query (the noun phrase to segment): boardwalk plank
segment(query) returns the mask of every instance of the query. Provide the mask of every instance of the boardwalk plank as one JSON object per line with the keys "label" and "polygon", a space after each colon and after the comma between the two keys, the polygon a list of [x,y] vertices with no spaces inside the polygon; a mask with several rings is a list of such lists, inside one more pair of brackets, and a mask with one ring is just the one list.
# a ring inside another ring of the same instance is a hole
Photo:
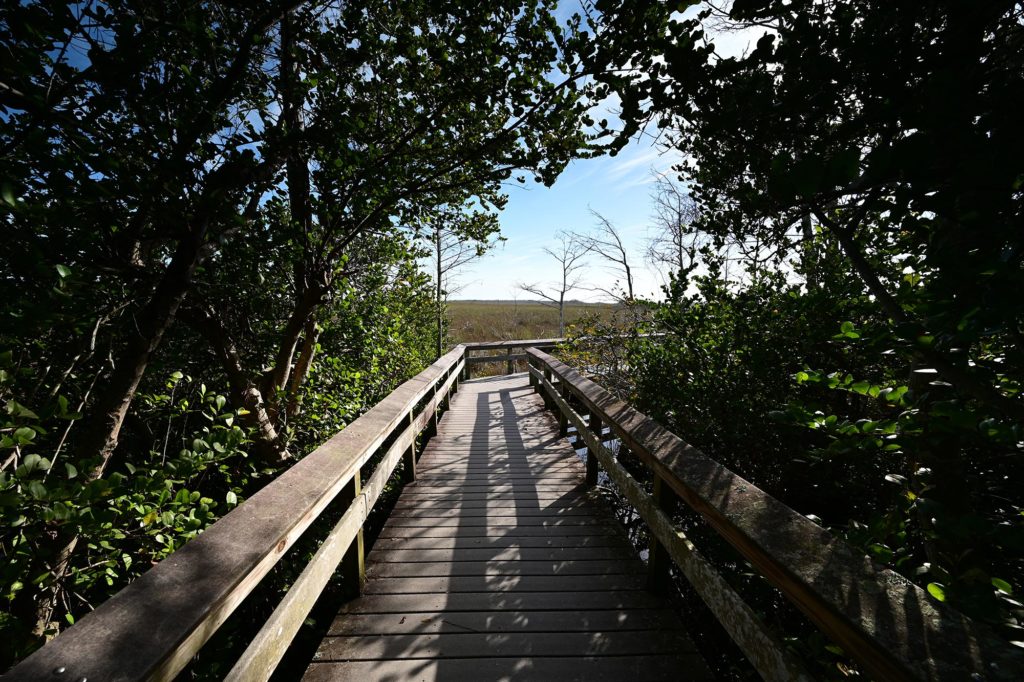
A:
{"label": "boardwalk plank", "polygon": [[478,592],[482,590],[494,590],[506,593],[531,592],[572,591],[636,590],[645,588],[646,577],[642,573],[587,576],[583,578],[569,575],[537,576],[498,575],[488,576],[443,576],[423,578],[379,578],[367,583],[365,594],[411,594],[469,592]]}
{"label": "boardwalk plank", "polygon": [[385,549],[372,552],[369,560],[378,563],[447,562],[470,561],[516,561],[520,560],[533,561],[608,560],[621,557],[623,553],[621,547],[514,547],[507,548],[472,547],[448,549]]}
{"label": "boardwalk plank", "polygon": [[318,661],[469,658],[478,656],[480,651],[499,650],[505,657],[558,656],[611,656],[679,653],[677,633],[651,631],[613,632],[607,633],[453,633],[379,636],[368,640],[356,637],[328,637],[320,649]]}
{"label": "boardwalk plank", "polygon": [[369,661],[338,663],[312,663],[305,677],[311,682],[333,681],[340,682],[351,680],[358,682],[376,681],[387,682],[402,680],[461,682],[479,682],[483,680],[534,681],[549,680],[563,682],[621,682],[625,680],[642,680],[646,682],[712,679],[698,655],[684,655],[600,657],[514,658],[488,658]]}
{"label": "boardwalk plank", "polygon": [[591,632],[650,630],[678,630],[682,625],[670,610],[644,610],[561,611],[503,612],[464,612],[440,614],[432,613],[411,613],[407,615],[381,614],[346,614],[335,619],[330,628],[328,635],[373,635],[456,632]]}
{"label": "boardwalk plank", "polygon": [[664,608],[663,600],[645,591],[646,571],[603,501],[583,483],[585,468],[567,440],[558,435],[557,424],[522,375],[464,382],[418,460],[418,480],[406,486],[367,559],[368,578],[363,596],[347,604],[331,626],[305,676],[309,680],[533,680],[710,679],[675,613]]}
{"label": "boardwalk plank", "polygon": [[529,575],[573,575],[582,576],[638,572],[642,570],[634,560],[618,559],[614,560],[570,561],[519,561],[499,562],[489,561],[384,563],[373,565],[368,571],[368,575],[375,577],[425,577],[448,576]]}

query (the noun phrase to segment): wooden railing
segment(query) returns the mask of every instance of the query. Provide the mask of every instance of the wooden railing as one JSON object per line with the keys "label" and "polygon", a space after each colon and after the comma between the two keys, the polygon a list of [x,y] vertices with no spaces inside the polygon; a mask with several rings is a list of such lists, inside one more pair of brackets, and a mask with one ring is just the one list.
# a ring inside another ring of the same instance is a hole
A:
{"label": "wooden railing", "polygon": [[[678,567],[766,680],[808,680],[803,667],[670,519],[670,509],[676,496],[694,509],[758,571],[878,680],[1024,680],[1024,656],[977,623],[933,600],[906,579],[877,565],[820,527],[703,454],[540,348],[552,348],[560,338],[460,345],[412,379],[194,539],[7,673],[4,680],[141,680],[174,678],[333,500],[346,510],[226,678],[232,680],[264,680],[270,677],[331,576],[339,569],[348,593],[359,594],[364,579],[362,525],[401,460],[406,481],[415,479],[417,438],[436,424],[438,412],[473,363],[503,361],[510,372],[518,359],[528,358],[531,382],[557,412],[563,436],[572,424],[587,449],[587,483],[596,484],[601,467],[648,525],[653,539],[648,563],[653,590],[665,584],[671,564]],[[655,483],[651,494],[623,468],[603,442],[616,439],[650,468]],[[380,460],[369,480],[362,484],[362,469],[375,454]]]}
{"label": "wooden railing", "polygon": [[[507,341],[477,342],[464,344],[466,348],[464,378],[469,379],[472,375],[472,366],[489,363],[504,363],[506,375],[515,371],[517,361],[525,361],[528,357],[525,350],[532,348],[543,350],[549,350],[564,342],[565,338],[547,338],[543,339],[511,340]],[[487,355],[474,355],[474,353],[487,353]]]}
{"label": "wooden railing", "polygon": [[[328,581],[340,565],[347,592],[358,594],[364,579],[362,525],[401,460],[406,481],[415,477],[415,449],[418,435],[436,424],[438,410],[457,386],[465,365],[465,347],[460,345],[390,395],[187,544],[9,671],[3,680],[61,680],[98,682],[172,679],[182,669],[293,544],[317,520],[330,502],[337,500],[346,511],[226,678],[230,680],[268,679]],[[388,442],[387,448],[369,480],[362,483],[361,469]]]}
{"label": "wooden railing", "polygon": [[[529,349],[531,381],[558,415],[563,435],[571,424],[587,447],[587,482],[595,484],[601,466],[646,523],[653,538],[649,561],[652,587],[666,580],[671,562],[682,572],[762,676],[769,680],[809,679],[800,664],[774,636],[752,610],[673,523],[668,512],[675,496],[687,503],[793,604],[858,662],[871,677],[881,680],[1024,680],[1024,655],[981,625],[928,597],[925,592],[898,574],[876,565],[861,553],[699,451],[562,362],[537,349]],[[604,427],[649,468],[654,482],[652,494],[622,467],[604,443]]]}

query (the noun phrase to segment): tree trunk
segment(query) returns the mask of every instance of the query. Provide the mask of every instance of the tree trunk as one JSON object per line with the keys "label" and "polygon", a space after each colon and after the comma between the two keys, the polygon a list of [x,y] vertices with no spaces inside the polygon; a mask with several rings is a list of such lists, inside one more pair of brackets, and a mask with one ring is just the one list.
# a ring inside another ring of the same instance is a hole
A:
{"label": "tree trunk", "polygon": [[295,353],[303,332],[317,307],[321,302],[326,292],[326,288],[317,287],[307,289],[299,295],[294,308],[285,326],[275,359],[274,365],[268,373],[261,385],[261,392],[267,396],[272,396],[287,385],[291,374]]}
{"label": "tree trunk", "polygon": [[300,405],[299,399],[299,392],[307,376],[312,363],[321,329],[314,318],[311,318],[306,327],[302,348],[290,381],[288,393],[288,404],[286,414],[289,420],[298,414]]}
{"label": "tree trunk", "polygon": [[[919,347],[915,348],[915,353],[934,368],[946,379],[966,394],[1020,422],[1024,422],[1024,402],[1005,396],[992,386],[977,378],[967,369],[956,365],[941,352],[929,347]],[[925,331],[919,321],[912,319],[887,289],[854,240],[852,234],[852,227],[840,225],[815,210],[817,217],[836,237],[844,252],[850,260],[859,276],[885,313],[897,324],[910,323],[921,328],[921,334]]]}
{"label": "tree trunk", "polygon": [[435,228],[436,281],[436,313],[437,317],[436,322],[437,332],[436,357],[439,358],[443,355],[443,340],[444,336],[443,329],[443,316],[444,312],[443,303],[443,289],[442,282],[443,272],[441,236],[441,232],[439,228]]}
{"label": "tree trunk", "polygon": [[233,402],[245,408],[250,413],[244,419],[257,430],[254,452],[259,458],[271,464],[278,465],[286,461],[287,455],[279,434],[276,429],[274,416],[269,413],[264,396],[256,384],[244,370],[240,356],[227,331],[209,311],[192,309],[186,317],[187,321],[195,326],[211,345],[229,381]]}
{"label": "tree trunk", "polygon": [[76,449],[81,457],[88,459],[99,456],[99,463],[88,473],[88,481],[98,479],[106,470],[117,445],[120,430],[150,359],[173,320],[190,287],[195,270],[201,260],[203,244],[208,230],[208,223],[204,221],[181,240],[169,265],[146,306],[135,316],[131,338],[116,360],[114,370],[97,400],[83,429],[83,436]]}
{"label": "tree trunk", "polygon": [[559,304],[559,337],[565,337],[564,305],[564,298],[565,294],[564,290],[560,293]]}

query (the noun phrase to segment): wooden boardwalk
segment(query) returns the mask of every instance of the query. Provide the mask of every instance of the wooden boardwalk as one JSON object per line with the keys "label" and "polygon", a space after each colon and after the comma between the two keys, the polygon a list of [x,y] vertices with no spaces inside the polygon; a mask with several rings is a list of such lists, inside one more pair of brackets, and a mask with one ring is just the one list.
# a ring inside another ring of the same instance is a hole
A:
{"label": "wooden boardwalk", "polygon": [[417,482],[406,487],[367,560],[368,577],[363,596],[349,604],[337,617],[306,673],[306,680],[392,680],[675,680],[708,679],[710,675],[674,612],[647,590],[644,567],[605,508],[591,498],[584,484],[584,467],[523,374],[466,381],[461,386],[419,460]]}
{"label": "wooden boardwalk", "polygon": [[[803,660],[680,531],[664,508],[679,498],[832,641],[848,653],[871,679],[953,682],[969,679],[1024,681],[1024,654],[990,629],[930,597],[925,590],[868,557],[699,450],[544,350],[560,344],[561,338],[460,344],[395,390],[195,538],[5,673],[3,680],[31,682],[55,677],[132,682],[175,678],[281,560],[303,562],[303,568],[224,678],[231,682],[293,677],[278,667],[303,623],[332,579],[351,594],[362,593],[336,618],[305,675],[310,680],[672,680],[711,678],[668,603],[646,591],[647,571],[584,477],[605,473],[652,537],[652,573],[660,581],[672,567],[683,575],[758,673],[767,680],[809,681]],[[413,464],[413,448],[450,402],[419,463],[420,477],[406,488],[368,559],[368,582],[363,585],[363,526],[399,463]],[[502,362],[509,371],[525,358],[549,411],[523,374],[464,382],[454,397],[452,391],[474,364]],[[287,552],[329,510],[342,511],[313,557]],[[649,491],[602,441],[606,427],[626,446],[655,485]],[[554,414],[588,445],[586,468],[559,431]],[[379,462],[365,482],[360,475],[371,460]]]}

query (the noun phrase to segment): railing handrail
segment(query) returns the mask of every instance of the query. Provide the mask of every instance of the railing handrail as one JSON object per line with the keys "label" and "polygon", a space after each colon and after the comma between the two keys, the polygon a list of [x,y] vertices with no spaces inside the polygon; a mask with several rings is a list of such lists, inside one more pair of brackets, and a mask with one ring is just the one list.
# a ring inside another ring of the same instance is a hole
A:
{"label": "railing handrail", "polygon": [[469,342],[462,344],[467,351],[500,350],[504,350],[518,348],[552,348],[566,341],[566,337],[557,337],[553,338],[530,339],[512,340],[506,340],[482,342]]}
{"label": "railing handrail", "polygon": [[[355,483],[350,508],[368,503],[359,490],[359,470],[397,429],[404,428],[405,441],[412,441],[428,419],[427,409],[439,405],[438,388],[455,384],[464,365],[465,346],[459,345],[392,393],[214,524],[20,663],[3,676],[5,680],[137,680],[173,678],[340,492]],[[433,398],[417,419],[412,410],[433,392]],[[361,532],[361,518],[354,532]]]}
{"label": "railing handrail", "polygon": [[1024,679],[1024,654],[994,635],[985,625],[976,623],[951,608],[930,599],[923,590],[895,572],[875,565],[870,559],[797,512],[691,446],[665,428],[554,357],[534,348],[526,350],[532,362],[559,379],[559,391],[541,375],[540,379],[554,399],[571,394],[616,435],[642,461],[777,588],[872,675],[879,679],[961,680],[966,679]]}
{"label": "railing handrail", "polygon": [[[6,680],[122,680],[169,679],[179,672],[334,498],[340,498],[347,510],[228,676],[232,679],[267,678],[340,561],[357,590],[362,580],[362,523],[400,460],[406,462],[406,481],[415,476],[415,438],[437,417],[437,408],[467,373],[472,351],[502,350],[523,349],[533,365],[530,375],[561,411],[563,432],[571,421],[592,453],[597,452],[614,480],[622,486],[673,560],[692,581],[696,575],[719,599],[717,615],[757,618],[709,566],[661,509],[658,491],[668,485],[803,612],[872,674],[881,679],[1024,679],[1024,657],[982,625],[927,597],[924,591],[892,571],[877,566],[859,552],[696,449],[564,363],[538,349],[556,347],[564,338],[486,342],[459,345],[407,382],[228,514],[7,673]],[[602,423],[653,471],[657,484],[654,498],[643,492],[603,446]],[[798,678],[800,669],[784,651],[754,655],[780,679]],[[753,647],[771,648],[772,635],[740,623],[729,632],[741,630]],[[386,441],[390,443],[370,481],[361,489],[361,469]],[[570,394],[590,413],[590,425],[569,405]],[[596,481],[596,461],[588,458],[588,483]]]}

